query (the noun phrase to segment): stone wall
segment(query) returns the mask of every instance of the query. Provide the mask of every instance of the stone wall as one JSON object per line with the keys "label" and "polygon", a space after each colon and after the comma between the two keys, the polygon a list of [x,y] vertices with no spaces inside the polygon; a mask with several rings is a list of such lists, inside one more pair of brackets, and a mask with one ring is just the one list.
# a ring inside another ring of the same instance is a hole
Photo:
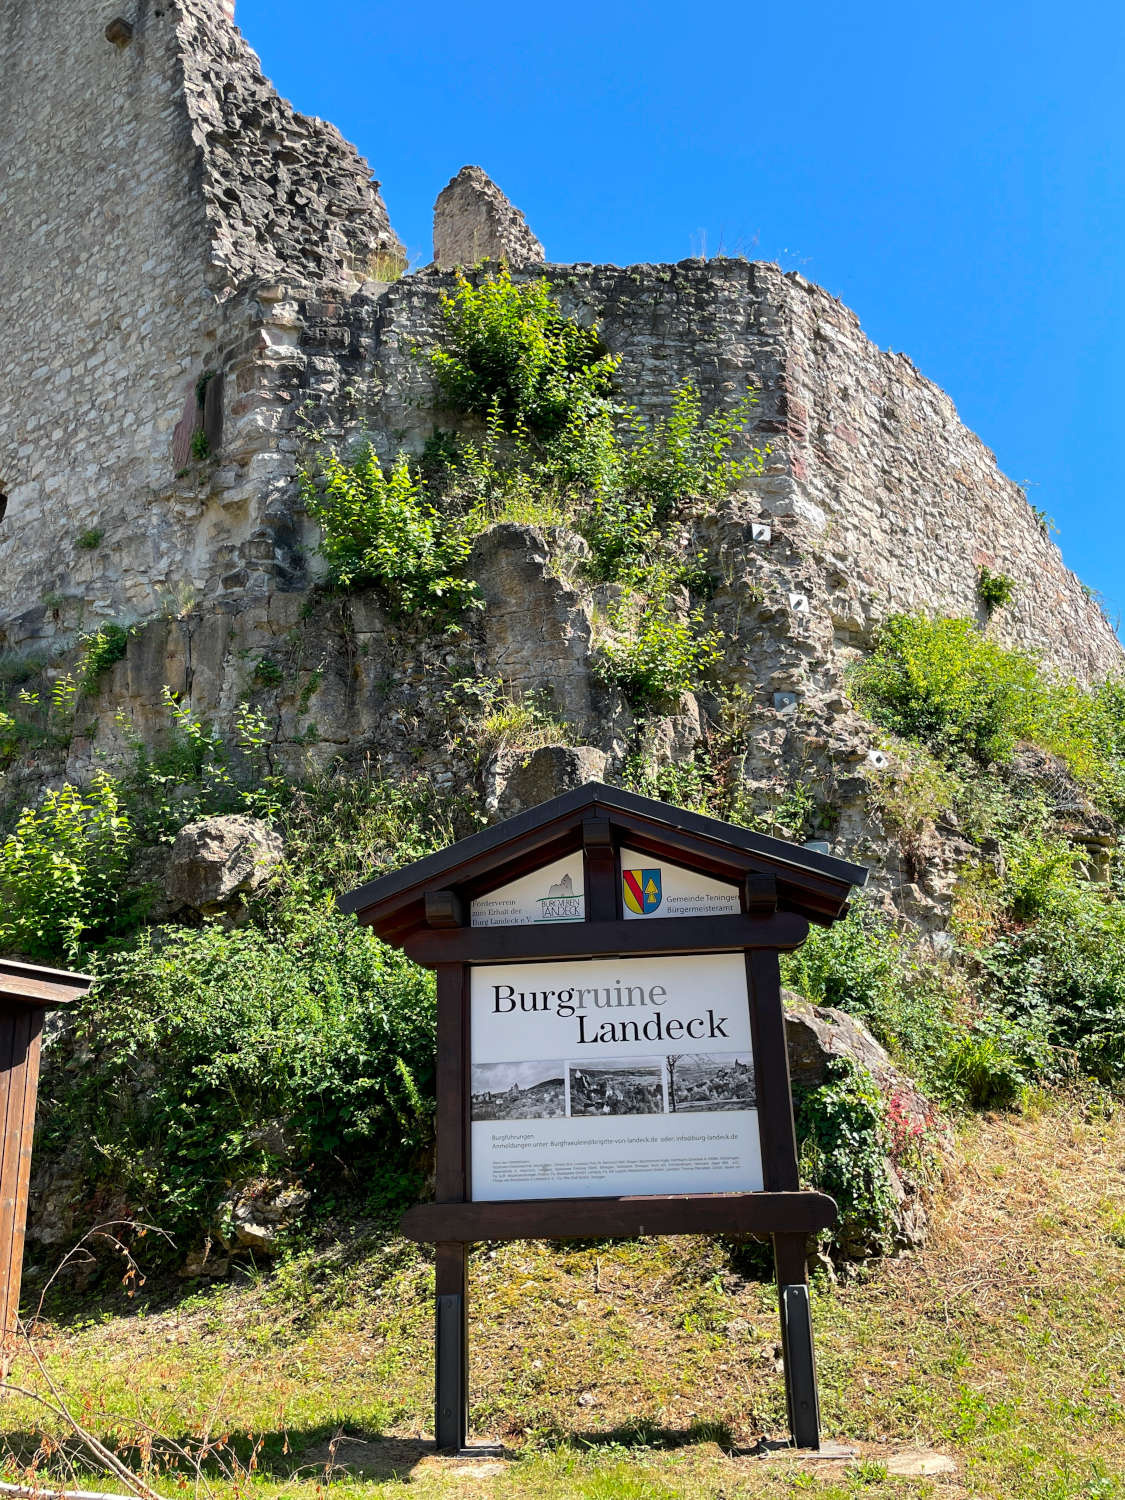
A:
{"label": "stone wall", "polygon": [[332,124],[295,112],[262,74],[259,60],[211,0],[182,0],[180,34],[186,102],[200,159],[202,193],[212,234],[214,263],[222,281],[234,287],[250,279],[287,277],[309,284],[354,285],[392,270],[396,276],[406,264],[405,250],[393,230],[368,164]]}
{"label": "stone wall", "polygon": [[[866,596],[876,615],[916,607],[983,618],[976,590],[981,565],[1009,574],[1018,582],[1014,603],[997,612],[988,628],[1004,643],[1041,651],[1060,671],[1086,681],[1125,669],[1121,645],[1102,611],[1071,572],[1019,488],[999,472],[993,454],[959,421],[952,401],[904,356],[880,351],[865,337],[854,314],[826,292],[773,265],[724,260],[637,267],[547,266],[545,272],[568,313],[599,324],[606,346],[621,357],[619,384],[623,395],[651,415],[665,412],[674,386],[689,375],[699,381],[709,404],[731,403],[750,388],[758,398],[747,441],[771,448],[764,475],[746,487],[763,519],[788,519],[810,555],[823,560],[825,581],[809,594],[810,609],[832,618],[831,577],[841,572]],[[419,449],[435,424],[450,426],[455,418],[435,409],[436,392],[416,349],[440,337],[440,297],[454,286],[452,274],[430,271],[403,279],[378,295],[302,311],[301,344],[319,373],[312,389],[337,442],[368,434],[388,459],[401,444]],[[849,615],[838,621],[846,641]]]}
{"label": "stone wall", "polygon": [[[66,610],[63,595],[119,609],[122,578],[162,568],[164,520],[154,495],[171,480],[171,438],[193,378],[203,366],[214,321],[214,299],[204,282],[210,243],[201,197],[191,189],[199,163],[183,108],[175,17],[149,0],[132,8],[133,40],[121,48],[105,40],[107,14],[83,0],[8,0],[0,41],[0,217],[4,239],[0,333],[0,486],[10,498],[0,530],[2,615],[43,614],[20,629],[50,628],[50,615]],[[99,529],[104,535],[96,548],[77,546]]]}
{"label": "stone wall", "polygon": [[[332,442],[369,437],[388,458],[403,444],[418,450],[435,424],[448,426],[417,348],[435,340],[452,274],[433,269],[389,283],[402,252],[365,163],[328,125],[296,115],[271,87],[217,0],[120,0],[133,34],[114,46],[84,0],[12,0],[0,46],[0,211],[5,237],[0,417],[0,649],[27,650],[102,618],[142,619],[190,606],[307,587],[316,577],[315,532],[302,510],[297,474],[310,421]],[[759,397],[748,440],[771,447],[766,471],[742,497],[758,518],[782,522],[811,566],[802,584],[811,622],[843,646],[862,645],[887,609],[917,607],[974,615],[980,566],[1012,574],[1019,592],[989,625],[1001,640],[1042,650],[1061,670],[1087,679],[1122,669],[1121,647],[1025,501],[939,391],[905,357],[876,350],[849,311],[820,289],[771,265],[724,260],[630,267],[545,266],[565,310],[599,323],[606,345],[621,357],[620,391],[647,413],[663,413],[678,381],[697,378],[709,403],[731,403],[750,387]],[[212,452],[192,453],[199,376],[213,369],[223,380],[210,388]],[[784,569],[770,585],[786,596]]]}
{"label": "stone wall", "polygon": [[[276,471],[294,469],[277,432],[278,377],[289,333],[264,334],[259,301],[234,288],[279,270],[307,285],[357,286],[371,268],[398,265],[402,253],[365,162],[329,125],[297,115],[276,94],[216,0],[120,0],[127,40],[115,45],[104,33],[112,15],[79,0],[9,0],[0,34],[0,217],[5,245],[0,270],[0,495],[0,649],[28,649],[102,618],[137,619],[159,612],[167,600],[289,583],[286,526],[273,515]],[[225,372],[221,448],[204,462],[191,456],[198,378],[211,368]]]}

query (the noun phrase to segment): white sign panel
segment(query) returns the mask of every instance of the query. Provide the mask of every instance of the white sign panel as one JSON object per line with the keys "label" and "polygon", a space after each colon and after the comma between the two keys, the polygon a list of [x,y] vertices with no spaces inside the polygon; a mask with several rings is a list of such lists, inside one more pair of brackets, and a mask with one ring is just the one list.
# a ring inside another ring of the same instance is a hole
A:
{"label": "white sign panel", "polygon": [[471,970],[471,1192],[475,1201],[761,1190],[763,1185],[744,955],[740,953],[627,959],[591,959],[483,966]]}
{"label": "white sign panel", "polygon": [[739,914],[741,907],[738,887],[641,853],[622,848],[620,852],[623,915],[626,920],[650,918]]}
{"label": "white sign panel", "polygon": [[519,926],[545,923],[583,921],[585,913],[583,855],[579,851],[472,901],[470,912],[471,927]]}

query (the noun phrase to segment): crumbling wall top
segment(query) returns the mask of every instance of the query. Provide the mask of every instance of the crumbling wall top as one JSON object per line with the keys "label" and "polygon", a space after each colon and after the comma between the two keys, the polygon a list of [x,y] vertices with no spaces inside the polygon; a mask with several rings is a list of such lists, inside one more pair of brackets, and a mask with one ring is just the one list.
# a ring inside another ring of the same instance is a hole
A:
{"label": "crumbling wall top", "polygon": [[542,263],[545,259],[544,248],[531,231],[524,216],[479,166],[465,165],[438,196],[434,211],[434,262],[439,267],[472,266],[484,261],[505,261],[514,266]]}
{"label": "crumbling wall top", "polygon": [[221,0],[180,0],[180,25],[185,97],[202,166],[202,188],[213,237],[213,261],[220,290],[256,277],[345,285],[397,275],[407,262],[404,248],[393,229],[369,165],[333,125],[295,111],[264,76],[260,61],[229,21],[234,7]]}

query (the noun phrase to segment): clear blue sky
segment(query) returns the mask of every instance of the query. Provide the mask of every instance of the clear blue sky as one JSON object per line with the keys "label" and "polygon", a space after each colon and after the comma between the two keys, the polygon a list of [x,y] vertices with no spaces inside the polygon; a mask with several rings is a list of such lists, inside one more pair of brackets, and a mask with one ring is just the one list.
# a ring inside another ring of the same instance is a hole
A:
{"label": "clear blue sky", "polygon": [[878,345],[903,351],[952,396],[963,418],[996,453],[1000,464],[1058,524],[1065,558],[1102,595],[1113,617],[1125,609],[1125,509],[1121,504],[1125,438],[1125,9],[1120,0],[1081,0],[1062,7],[1039,0],[958,0],[937,6],[885,0],[769,6],[713,0],[709,5],[593,3],[390,6],[360,0],[238,0],[238,22],[281,92],[299,109],[331,120],[369,157],[398,232],[419,264],[429,259],[432,200],[462,164],[481,164],[525,213],[552,261],[669,261],[721,249],[794,267],[845,300]]}

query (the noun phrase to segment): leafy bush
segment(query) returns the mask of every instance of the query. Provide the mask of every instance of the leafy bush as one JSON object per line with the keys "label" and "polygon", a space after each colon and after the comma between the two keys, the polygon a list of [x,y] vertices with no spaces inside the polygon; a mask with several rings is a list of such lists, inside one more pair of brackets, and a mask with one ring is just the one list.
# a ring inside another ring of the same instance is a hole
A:
{"label": "leafy bush", "polygon": [[92,691],[101,676],[126,655],[131,630],[113,623],[105,623],[92,632],[81,633],[78,638],[80,650],[80,663],[77,670],[79,683],[85,691]]}
{"label": "leafy bush", "polygon": [[875,1036],[928,1090],[944,1092],[944,1068],[948,1050],[965,1031],[964,1000],[954,975],[936,968],[862,897],[854,901],[845,919],[826,929],[814,927],[803,946],[782,958],[782,981],[814,1004],[837,1007],[865,1022]]}
{"label": "leafy bush", "polygon": [[439,792],[425,774],[394,782],[375,775],[323,774],[295,791],[277,821],[287,852],[287,869],[298,870],[317,889],[342,894],[379,875],[415,861],[477,830],[481,821],[469,798]]}
{"label": "leafy bush", "polygon": [[719,634],[705,630],[702,613],[697,611],[685,616],[674,613],[665,596],[654,591],[650,598],[634,610],[635,623],[623,612],[613,623],[627,630],[622,640],[607,639],[594,667],[603,680],[619,684],[636,708],[668,703],[700,685],[701,676],[720,658]]}
{"label": "leafy bush", "polygon": [[608,397],[618,361],[603,351],[595,328],[585,328],[561,312],[544,278],[516,284],[505,267],[475,286],[459,273],[456,293],[441,302],[447,347],[432,351],[429,357],[445,402],[457,410],[483,417],[495,410],[509,432],[522,427],[538,438],[557,434],[573,413],[587,410]]}
{"label": "leafy bush", "polygon": [[371,447],[366,448],[349,464],[332,454],[325,460],[323,477],[319,483],[306,473],[302,490],[309,513],[321,525],[323,536],[319,549],[327,561],[330,579],[342,589],[374,584],[394,612],[427,614],[475,602],[475,586],[461,575],[475,534],[472,523],[462,516],[442,515],[426,500],[424,486],[403,455],[387,473]]}
{"label": "leafy bush", "polygon": [[903,941],[891,926],[860,898],[851,907],[845,919],[828,928],[812,927],[804,945],[782,958],[784,982],[813,1003],[839,1008],[879,1027],[893,1016],[901,993],[904,962]]}
{"label": "leafy bush", "polygon": [[1125,685],[1115,680],[1089,692],[1072,683],[1051,681],[1036,657],[1006,649],[980,635],[970,620],[898,614],[887,620],[872,654],[856,668],[852,682],[858,701],[877,723],[908,739],[919,739],[940,757],[967,756],[979,764],[1009,761],[1016,744],[1024,739],[1057,754],[1096,799],[1119,817],[1125,810]]}
{"label": "leafy bush", "polygon": [[958,618],[929,619],[920,615],[891,616],[880,633],[874,653],[857,667],[853,681],[857,696],[879,724],[904,737],[919,739],[939,753],[964,752],[982,763],[1009,758],[1017,741],[1027,737],[1040,716],[1048,691],[1036,659],[1008,650],[981,636],[969,619]]}
{"label": "leafy bush", "polygon": [[848,1060],[834,1057],[827,1063],[824,1084],[796,1099],[796,1118],[802,1179],[833,1197],[839,1206],[840,1220],[831,1232],[831,1245],[847,1245],[850,1253],[883,1253],[891,1248],[895,1203],[886,1169],[892,1146],[884,1099],[872,1077]]}
{"label": "leafy bush", "polygon": [[626,430],[623,441],[622,486],[626,492],[646,498],[657,525],[686,497],[720,500],[735,490],[744,478],[761,473],[766,452],[752,447],[742,459],[731,458],[731,451],[744,430],[752,408],[757,404],[757,394],[751,390],[732,406],[703,417],[701,393],[695,380],[688,376],[673,392],[669,416],[646,421],[632,407],[625,410]]}
{"label": "leafy bush", "polygon": [[118,724],[133,752],[133,765],[113,782],[142,843],[171,842],[181,827],[197,818],[238,811],[274,821],[292,793],[284,779],[270,771],[268,759],[270,728],[262,713],[243,702],[236,710],[233,743],[229,743],[213,724],[201,718],[164,685],[162,699],[169,726],[155,746],[136,736],[126,715],[118,715]]}
{"label": "leafy bush", "polygon": [[1020,1053],[1027,1053],[1026,1038],[1013,1028],[997,1025],[993,1017],[981,1025],[966,1031],[955,1038],[943,1060],[941,1079],[945,1097],[961,1106],[978,1109],[1007,1107],[1015,1102],[1037,1068],[1025,1063]]}
{"label": "leafy bush", "polygon": [[982,566],[978,575],[977,590],[979,597],[989,610],[1008,604],[1015,595],[1017,585],[1014,579],[1002,572],[992,573],[986,566]]}
{"label": "leafy bush", "polygon": [[6,764],[19,748],[21,737],[21,727],[16,719],[6,711],[0,710],[0,761]]}
{"label": "leafy bush", "polygon": [[133,830],[123,807],[118,787],[110,777],[99,771],[84,791],[69,784],[46,794],[39,808],[24,807],[13,831],[0,846],[0,949],[53,961],[74,960],[80,941],[111,928],[122,907],[121,882],[134,842]]}
{"label": "leafy bush", "polygon": [[1060,879],[1057,867],[1052,878],[1033,883],[1035,923],[1004,932],[978,954],[986,999],[1016,1030],[1036,1072],[1058,1076],[1077,1069],[1109,1082],[1125,1080],[1125,909],[1119,901],[1108,899],[1073,878]]}
{"label": "leafy bush", "polygon": [[111,1185],[159,1226],[181,1236],[198,1237],[216,1229],[216,1211],[233,1182],[297,1174],[322,1202],[338,1187],[375,1203],[416,1194],[429,1138],[433,1083],[433,988],[431,978],[336,910],[333,901],[306,888],[292,894],[266,927],[171,929],[142,936],[132,950],[102,961],[100,982],[77,1016],[75,1045],[88,1055],[82,1067],[53,1073],[55,1095],[45,1112],[47,1149],[81,1145],[92,1190]]}

